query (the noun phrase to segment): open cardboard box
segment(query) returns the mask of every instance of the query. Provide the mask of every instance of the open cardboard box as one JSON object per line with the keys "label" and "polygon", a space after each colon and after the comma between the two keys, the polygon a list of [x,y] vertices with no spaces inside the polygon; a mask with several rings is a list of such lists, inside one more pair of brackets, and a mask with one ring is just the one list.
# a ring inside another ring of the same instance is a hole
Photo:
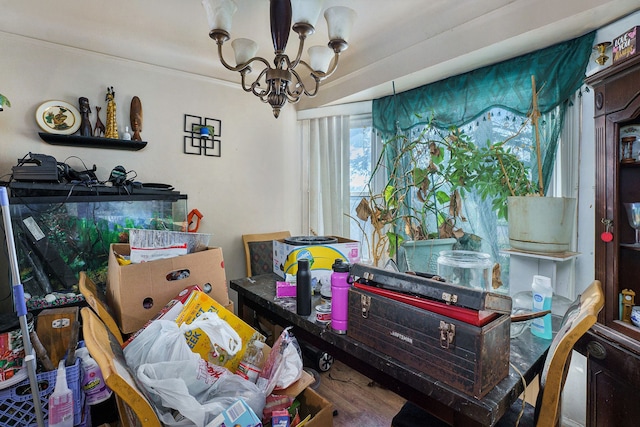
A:
{"label": "open cardboard box", "polygon": [[300,402],[300,415],[303,420],[307,415],[311,415],[310,421],[305,424],[305,427],[333,427],[333,407],[331,403],[311,388],[307,387],[297,397]]}
{"label": "open cardboard box", "polygon": [[147,321],[151,319],[180,291],[192,285],[197,285],[216,301],[224,306],[231,307],[228,294],[222,249],[218,247],[211,247],[206,250],[185,255],[137,264],[119,265],[116,254],[126,256],[130,254],[130,246],[126,244],[111,244],[108,263],[107,292],[107,301],[113,311],[115,319],[122,333],[127,334],[134,333],[143,327]]}

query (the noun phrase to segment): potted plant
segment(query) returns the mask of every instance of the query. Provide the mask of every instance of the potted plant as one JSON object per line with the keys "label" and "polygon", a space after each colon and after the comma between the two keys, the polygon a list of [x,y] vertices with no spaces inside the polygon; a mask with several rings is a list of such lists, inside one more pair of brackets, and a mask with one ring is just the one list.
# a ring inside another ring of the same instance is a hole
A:
{"label": "potted plant", "polygon": [[[461,212],[461,194],[465,188],[456,178],[461,174],[457,169],[459,164],[448,160],[449,149],[459,134],[440,131],[429,125],[415,135],[400,134],[383,144],[382,151],[373,170],[372,177],[368,185],[370,195],[362,199],[356,210],[357,218],[365,222],[370,222],[371,232],[368,236],[360,222],[374,265],[379,265],[387,255],[393,258],[399,250],[404,269],[434,273],[435,260],[441,250],[451,249],[454,243],[466,235],[457,223],[466,221]],[[426,251],[428,255],[414,255],[415,250]],[[384,182],[376,188],[375,183],[384,175]]]}
{"label": "potted plant", "polygon": [[[555,252],[566,250],[568,243],[554,243],[558,240],[569,241],[572,228],[569,224],[575,205],[575,199],[543,197],[542,172],[537,119],[538,115],[535,82],[533,78],[533,111],[518,131],[501,141],[478,145],[460,129],[452,127],[446,133],[432,126],[433,117],[422,131],[412,136],[401,134],[385,142],[369,183],[370,195],[362,199],[357,209],[357,218],[371,224],[370,235],[364,234],[374,264],[379,265],[386,256],[393,257],[398,249],[408,257],[407,250],[424,244],[432,244],[438,239],[450,239],[446,244],[462,243],[475,249],[479,248],[478,237],[463,231],[458,224],[466,221],[462,213],[461,201],[467,191],[474,190],[484,199],[490,200],[498,217],[509,220],[509,237],[512,248],[528,251]],[[534,127],[539,182],[532,181],[532,173],[507,142],[519,135],[528,123]],[[431,250],[430,267],[415,266],[417,271],[433,272],[435,260],[440,249]],[[532,235],[530,230],[520,231],[521,224],[547,235],[540,238]],[[375,181],[381,175],[385,176],[384,184],[377,186],[382,190],[376,191]]]}

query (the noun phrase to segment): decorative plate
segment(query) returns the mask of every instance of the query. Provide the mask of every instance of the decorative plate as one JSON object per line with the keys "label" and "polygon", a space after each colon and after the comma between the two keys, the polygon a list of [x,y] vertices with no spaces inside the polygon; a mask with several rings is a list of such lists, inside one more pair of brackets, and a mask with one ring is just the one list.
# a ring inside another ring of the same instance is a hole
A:
{"label": "decorative plate", "polygon": [[36,120],[38,124],[45,132],[55,134],[70,135],[76,132],[79,128],[81,124],[81,117],[77,108],[70,104],[63,101],[54,100],[45,102],[39,106],[36,112]]}

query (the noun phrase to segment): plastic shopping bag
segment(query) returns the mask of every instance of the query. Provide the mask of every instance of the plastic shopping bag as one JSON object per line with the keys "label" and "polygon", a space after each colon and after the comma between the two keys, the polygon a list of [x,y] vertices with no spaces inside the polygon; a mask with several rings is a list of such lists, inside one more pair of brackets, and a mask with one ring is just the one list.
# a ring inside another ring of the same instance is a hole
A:
{"label": "plastic shopping bag", "polygon": [[[242,348],[242,341],[237,332],[215,313],[211,312],[204,312],[189,324],[182,324],[179,328],[175,322],[161,319],[155,320],[140,333],[125,347],[124,351],[127,362],[133,369],[143,363],[152,363],[156,362],[187,359],[193,353],[187,344],[183,335],[186,332],[200,329],[207,334],[211,342],[221,347],[232,356]],[[171,336],[174,341],[181,341],[171,343],[167,342],[167,336]]]}
{"label": "plastic shopping bag", "polygon": [[283,389],[288,387],[301,377],[303,369],[303,363],[300,349],[297,340],[291,331],[292,327],[286,327],[276,341],[263,368],[258,377],[257,383],[258,387],[268,395],[272,393],[275,389]]}
{"label": "plastic shopping bag", "polygon": [[230,354],[235,354],[241,347],[241,341],[233,329],[214,313],[204,313],[191,323],[179,326],[173,321],[155,320],[142,331],[124,350],[125,359],[155,405],[160,419],[165,425],[176,426],[205,426],[224,410],[242,397],[255,413],[261,414],[265,403],[265,393],[254,384],[232,373],[223,367],[210,364],[189,348],[184,336],[185,332],[198,328],[208,334],[212,342],[217,343]]}

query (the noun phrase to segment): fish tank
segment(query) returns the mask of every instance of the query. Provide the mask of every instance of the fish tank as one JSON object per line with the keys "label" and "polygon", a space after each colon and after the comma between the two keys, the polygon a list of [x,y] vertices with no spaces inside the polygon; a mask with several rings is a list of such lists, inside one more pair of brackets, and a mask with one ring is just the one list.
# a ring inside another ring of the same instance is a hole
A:
{"label": "fish tank", "polygon": [[[57,196],[42,196],[36,197],[24,196],[19,192],[10,197],[9,206],[21,281],[25,291],[31,298],[26,302],[29,309],[68,304],[74,300],[74,295],[81,299],[78,290],[79,271],[85,271],[91,280],[99,286],[106,286],[109,249],[112,243],[127,243],[129,239],[129,229],[184,231],[188,229],[187,214],[187,196],[174,191],[166,191],[125,195],[85,195],[65,197]],[[57,304],[44,299],[52,294],[59,296]],[[4,230],[0,230],[3,241],[5,241]],[[8,270],[3,277],[10,277]]]}

